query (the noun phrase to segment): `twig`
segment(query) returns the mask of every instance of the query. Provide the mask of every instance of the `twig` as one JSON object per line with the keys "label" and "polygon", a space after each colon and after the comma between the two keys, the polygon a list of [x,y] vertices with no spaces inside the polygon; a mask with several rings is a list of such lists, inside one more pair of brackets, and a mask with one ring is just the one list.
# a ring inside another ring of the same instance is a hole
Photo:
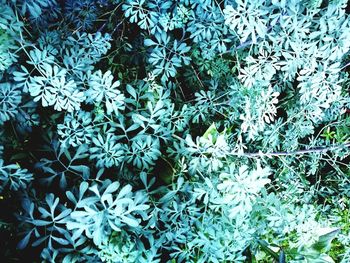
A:
{"label": "twig", "polygon": [[[302,150],[293,151],[291,152],[277,152],[265,153],[261,152],[255,153],[245,153],[241,154],[241,155],[249,157],[260,157],[264,156],[269,157],[288,156],[299,155],[317,153],[322,153],[339,149],[350,147],[350,142],[348,143],[341,144],[339,145],[335,145],[327,147],[319,147]],[[234,153],[234,155],[239,155],[238,153]]]}
{"label": "twig", "polygon": [[341,70],[342,70],[348,67],[349,65],[350,67],[350,62],[348,63],[341,68]]}
{"label": "twig", "polygon": [[[287,156],[300,155],[316,153],[323,153],[331,151],[350,147],[350,142],[346,142],[346,143],[336,145],[310,148],[310,149],[299,150],[288,152],[270,152],[272,153],[257,152],[249,153],[229,152],[225,153],[228,155],[235,156],[241,156],[250,158],[261,157],[272,157]],[[177,139],[179,140],[183,140],[184,142],[184,139],[174,134],[172,136]]]}
{"label": "twig", "polygon": [[204,88],[204,85],[199,77],[198,73],[197,72],[193,66],[191,65],[192,68],[194,72],[197,79],[198,80],[201,87]]}

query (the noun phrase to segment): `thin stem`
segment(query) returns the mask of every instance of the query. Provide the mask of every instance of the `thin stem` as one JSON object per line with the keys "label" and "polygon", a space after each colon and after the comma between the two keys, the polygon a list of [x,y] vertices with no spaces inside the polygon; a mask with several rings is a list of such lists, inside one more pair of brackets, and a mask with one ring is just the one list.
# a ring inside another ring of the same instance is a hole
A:
{"label": "thin stem", "polygon": [[[350,142],[346,142],[346,143],[336,145],[328,146],[323,146],[311,148],[309,149],[299,150],[288,152],[273,152],[269,153],[259,152],[247,153],[229,152],[225,153],[228,155],[235,156],[241,156],[250,158],[261,157],[270,157],[289,156],[300,155],[316,153],[325,153],[327,152],[350,147]],[[183,140],[184,142],[184,139],[174,134],[172,136],[177,139],[179,140]]]}
{"label": "thin stem", "polygon": [[335,145],[327,147],[319,147],[302,150],[300,150],[289,152],[279,152],[265,153],[261,152],[255,153],[245,153],[241,154],[237,153],[229,153],[232,155],[240,155],[248,157],[260,157],[264,156],[269,157],[288,156],[300,155],[316,153],[324,153],[326,152],[344,148],[350,147],[350,142],[348,143],[341,144],[339,145]]}
{"label": "thin stem", "polygon": [[350,62],[348,63],[344,66],[340,69],[342,70],[348,67],[349,65],[350,67]]}

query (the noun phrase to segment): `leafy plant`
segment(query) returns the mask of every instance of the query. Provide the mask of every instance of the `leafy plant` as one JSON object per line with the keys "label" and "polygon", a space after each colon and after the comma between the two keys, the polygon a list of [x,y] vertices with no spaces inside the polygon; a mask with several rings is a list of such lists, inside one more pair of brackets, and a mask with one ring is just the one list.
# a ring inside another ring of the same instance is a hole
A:
{"label": "leafy plant", "polygon": [[350,262],[350,248],[348,210],[350,197],[349,136],[350,123],[349,68],[350,28],[348,4],[346,0],[320,1],[233,0],[229,1],[201,0],[99,0],[95,1],[15,0],[0,0],[0,206],[5,212],[0,215],[0,227],[8,237],[0,251],[10,261],[53,262]]}

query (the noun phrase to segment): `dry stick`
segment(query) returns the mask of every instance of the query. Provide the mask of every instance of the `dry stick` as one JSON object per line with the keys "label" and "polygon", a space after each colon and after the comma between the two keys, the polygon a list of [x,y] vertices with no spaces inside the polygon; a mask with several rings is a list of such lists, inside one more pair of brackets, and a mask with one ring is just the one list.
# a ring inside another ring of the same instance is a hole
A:
{"label": "dry stick", "polygon": [[[245,153],[241,154],[244,156],[251,157],[260,157],[264,156],[269,157],[288,156],[299,155],[315,153],[322,153],[339,149],[350,147],[350,142],[348,143],[341,144],[339,145],[335,145],[327,147],[317,147],[303,150],[299,150],[290,152],[278,152],[264,153],[260,152],[256,153]],[[231,153],[229,154],[240,155],[237,153]]]}
{"label": "dry stick", "polygon": [[[350,147],[350,142],[347,142],[342,144],[329,146],[327,147],[318,147],[307,149],[288,152],[277,152],[265,153],[261,152],[247,153],[229,152],[226,154],[233,156],[242,156],[250,158],[259,157],[269,157],[288,156],[299,155],[317,153],[322,153],[334,150]],[[173,133],[173,137],[179,140],[184,140],[184,139],[174,134]]]}
{"label": "dry stick", "polygon": [[200,84],[202,88],[204,88],[204,84],[203,83],[199,77],[199,76],[197,72],[193,66],[191,65],[192,68],[194,72],[196,77]]}
{"label": "dry stick", "polygon": [[340,69],[342,70],[348,67],[349,65],[350,67],[350,61],[349,63],[345,65]]}

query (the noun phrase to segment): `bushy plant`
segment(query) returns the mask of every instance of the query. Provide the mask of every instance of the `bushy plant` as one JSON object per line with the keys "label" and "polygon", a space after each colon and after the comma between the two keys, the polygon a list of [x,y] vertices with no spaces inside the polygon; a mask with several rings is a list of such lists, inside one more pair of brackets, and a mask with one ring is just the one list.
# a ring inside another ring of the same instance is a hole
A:
{"label": "bushy plant", "polygon": [[205,0],[100,0],[96,1],[14,0],[0,0],[0,202],[3,212],[0,218],[0,227],[5,240],[0,252],[10,261],[79,262],[345,262],[350,260],[349,218],[350,194],[350,100],[349,87],[350,21],[347,1]]}

